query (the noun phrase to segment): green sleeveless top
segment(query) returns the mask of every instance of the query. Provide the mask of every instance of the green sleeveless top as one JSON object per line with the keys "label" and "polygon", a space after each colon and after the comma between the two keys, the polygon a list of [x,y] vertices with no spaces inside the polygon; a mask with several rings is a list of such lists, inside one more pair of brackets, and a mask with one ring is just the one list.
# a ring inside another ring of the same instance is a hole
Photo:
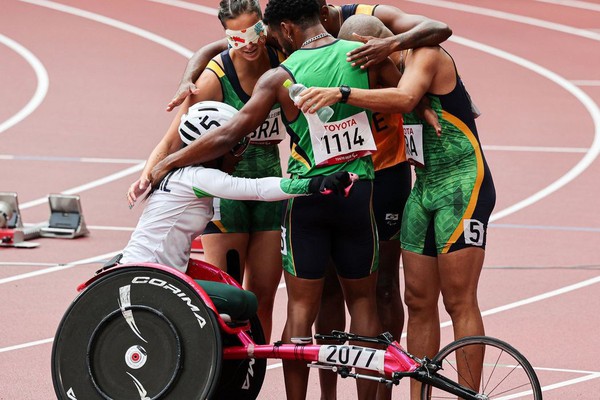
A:
{"label": "green sleeveless top", "polygon": [[[288,172],[294,176],[309,177],[343,171],[355,172],[362,179],[374,179],[374,170],[369,151],[365,151],[368,138],[373,139],[370,129],[371,113],[367,110],[346,104],[338,103],[332,106],[334,114],[328,123],[320,127],[313,125],[312,135],[306,115],[302,113],[293,121],[285,121],[291,138],[291,153],[288,165]],[[338,87],[344,84],[354,88],[369,89],[368,71],[353,66],[346,61],[346,53],[360,45],[359,43],[339,40],[321,47],[297,50],[280,65],[291,75],[293,82],[300,83],[307,87],[317,86],[324,87]],[[318,121],[316,114],[312,114],[309,121]],[[368,135],[364,135],[365,125],[368,130]]]}
{"label": "green sleeveless top", "polygon": [[[281,112],[279,104],[274,105],[268,118],[253,132],[249,133],[251,141],[242,159],[237,166],[233,176],[252,178],[258,178],[270,176],[282,176],[281,165],[277,143],[285,138],[286,131],[281,118]],[[228,104],[239,110],[243,107],[250,97],[243,89],[240,83],[228,50],[221,52],[222,66],[213,60],[205,67],[217,75],[221,85],[224,103]],[[281,53],[267,46],[271,67],[277,67],[283,58]]]}

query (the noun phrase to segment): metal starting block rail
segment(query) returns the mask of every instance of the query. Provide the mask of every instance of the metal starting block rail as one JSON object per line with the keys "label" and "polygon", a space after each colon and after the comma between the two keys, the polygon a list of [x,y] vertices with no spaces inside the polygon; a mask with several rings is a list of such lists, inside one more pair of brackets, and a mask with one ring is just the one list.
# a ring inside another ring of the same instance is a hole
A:
{"label": "metal starting block rail", "polygon": [[19,210],[17,192],[0,192],[0,247],[30,248],[37,247],[39,243],[28,242],[29,240],[41,237],[52,238],[74,238],[89,234],[83,215],[79,195],[50,194],[48,197],[50,216],[47,223],[29,227],[24,227],[21,214]]}

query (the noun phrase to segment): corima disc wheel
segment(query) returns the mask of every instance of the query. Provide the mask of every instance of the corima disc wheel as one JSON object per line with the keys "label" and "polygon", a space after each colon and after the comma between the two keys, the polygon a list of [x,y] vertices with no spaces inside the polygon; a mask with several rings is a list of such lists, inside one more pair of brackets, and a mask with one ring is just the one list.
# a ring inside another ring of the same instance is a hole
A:
{"label": "corima disc wheel", "polygon": [[75,299],[63,317],[56,334],[52,351],[52,377],[58,399],[80,400],[109,399],[119,400],[132,399],[202,399],[211,398],[219,378],[222,348],[220,331],[212,311],[208,309],[192,287],[176,276],[164,271],[147,267],[129,267],[115,270],[94,282]]}
{"label": "corima disc wheel", "polygon": [[[152,393],[156,394],[153,398],[158,398],[169,391],[176,380],[181,366],[181,342],[173,324],[160,311],[143,306],[133,306],[123,309],[126,313],[131,311],[131,315],[135,315],[135,325],[139,332],[144,332],[144,337],[138,336],[133,331],[119,309],[105,318],[98,326],[91,337],[88,348],[88,369],[92,382],[96,389],[104,398],[109,399],[122,397],[133,398],[137,395]],[[131,381],[122,378],[129,375]]]}

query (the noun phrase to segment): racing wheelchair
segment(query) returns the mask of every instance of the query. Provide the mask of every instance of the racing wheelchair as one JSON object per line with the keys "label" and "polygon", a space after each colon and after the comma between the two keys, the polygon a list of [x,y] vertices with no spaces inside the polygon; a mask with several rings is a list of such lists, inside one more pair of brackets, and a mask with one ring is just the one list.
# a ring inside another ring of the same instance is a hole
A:
{"label": "racing wheelchair", "polygon": [[[52,379],[58,399],[142,399],[254,399],[258,397],[265,376],[267,359],[303,360],[311,367],[330,369],[345,378],[370,379],[392,386],[405,377],[422,381],[421,399],[449,397],[473,400],[496,399],[543,399],[536,373],[525,357],[507,343],[488,336],[462,338],[447,345],[433,359],[419,358],[408,353],[387,332],[374,338],[338,331],[314,337],[336,344],[318,345],[308,338],[293,339],[291,344],[266,344],[256,312],[257,302],[253,293],[243,290],[234,278],[208,263],[191,259],[186,275],[172,268],[156,264],[108,264],[89,280],[78,287],[79,294],[68,308],[59,325],[52,348]],[[474,375],[466,354],[480,354],[477,363],[484,368],[479,377]]]}

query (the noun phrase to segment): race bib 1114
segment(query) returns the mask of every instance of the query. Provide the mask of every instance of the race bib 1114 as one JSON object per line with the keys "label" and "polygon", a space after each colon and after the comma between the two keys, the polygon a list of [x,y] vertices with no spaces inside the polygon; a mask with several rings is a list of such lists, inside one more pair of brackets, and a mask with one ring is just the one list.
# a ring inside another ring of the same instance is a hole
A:
{"label": "race bib 1114", "polygon": [[331,165],[350,161],[370,154],[376,150],[375,142],[372,134],[371,127],[367,114],[364,111],[339,121],[330,122],[323,124],[319,119],[317,114],[305,114],[309,125],[314,158],[316,166]]}

